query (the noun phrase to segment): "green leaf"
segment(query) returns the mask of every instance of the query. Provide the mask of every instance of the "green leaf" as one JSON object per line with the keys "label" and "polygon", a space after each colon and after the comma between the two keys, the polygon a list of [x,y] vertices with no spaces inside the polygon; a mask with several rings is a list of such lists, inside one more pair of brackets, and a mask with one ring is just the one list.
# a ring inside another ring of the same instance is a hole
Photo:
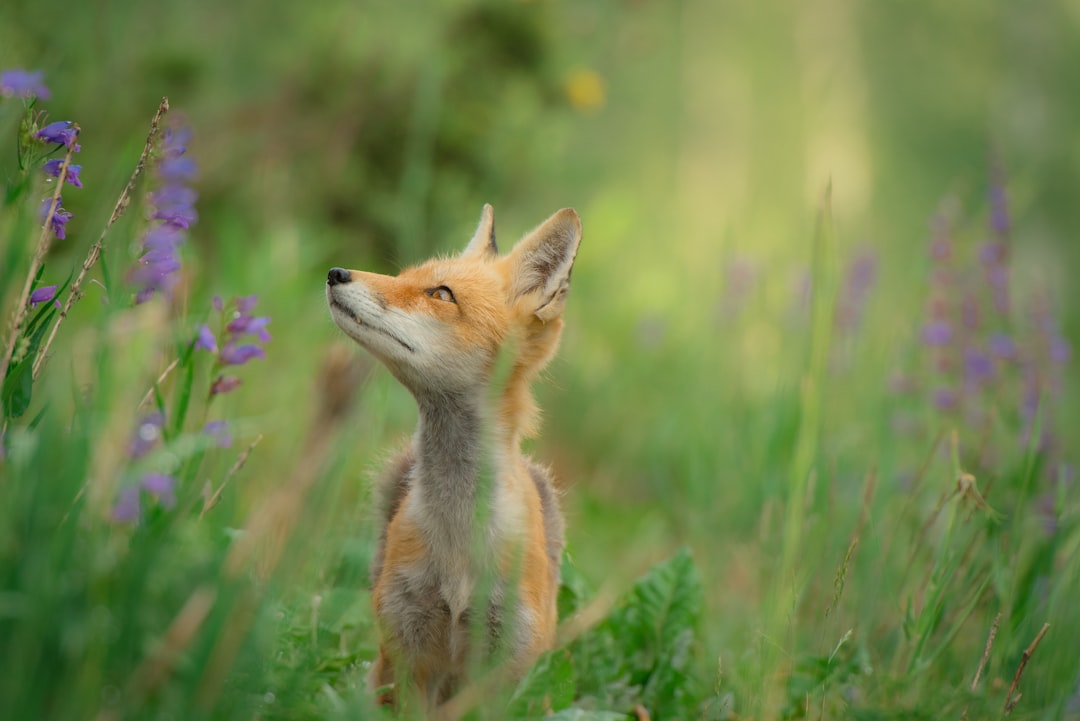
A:
{"label": "green leaf", "polygon": [[641,702],[660,718],[689,718],[693,716],[696,698],[703,696],[692,673],[696,634],[703,607],[703,591],[700,578],[688,549],[683,548],[669,559],[657,565],[636,582],[630,593],[602,623],[575,644],[574,653],[579,675],[579,692],[599,706],[620,708]]}
{"label": "green leaf", "polygon": [[178,434],[182,432],[190,402],[194,378],[194,364],[192,360],[190,349],[193,348],[193,343],[188,343],[186,348],[182,347],[179,354],[180,364],[183,369],[183,374],[177,390],[176,416],[173,420],[173,433]]}
{"label": "green leaf", "polygon": [[577,568],[568,552],[564,552],[561,564],[561,579],[558,594],[558,614],[560,619],[566,618],[578,610],[591,595],[587,581]]}
{"label": "green leaf", "polygon": [[366,591],[344,588],[332,588],[323,593],[318,609],[318,626],[333,633],[338,634],[347,629],[366,626],[371,624],[370,603],[370,594]]}
{"label": "green leaf", "polygon": [[559,711],[568,708],[573,701],[576,689],[575,675],[571,655],[565,650],[557,650],[542,657],[519,683],[510,701],[509,714],[513,718],[542,716],[550,710]]}
{"label": "green leaf", "polygon": [[576,708],[572,708],[547,716],[535,717],[544,721],[627,721],[630,717],[626,714],[608,711],[592,711]]}
{"label": "green leaf", "polygon": [[32,389],[33,381],[32,377],[33,355],[28,353],[18,364],[9,369],[3,384],[2,395],[5,418],[16,418],[21,416],[29,406],[32,398]]}

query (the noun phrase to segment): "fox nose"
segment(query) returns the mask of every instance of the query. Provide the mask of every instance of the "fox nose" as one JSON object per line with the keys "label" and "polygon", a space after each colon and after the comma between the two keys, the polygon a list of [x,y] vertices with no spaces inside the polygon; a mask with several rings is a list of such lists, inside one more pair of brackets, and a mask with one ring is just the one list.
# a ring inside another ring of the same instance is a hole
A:
{"label": "fox nose", "polygon": [[327,284],[331,286],[341,284],[345,284],[351,282],[351,274],[348,270],[338,267],[334,267],[329,270],[327,280]]}

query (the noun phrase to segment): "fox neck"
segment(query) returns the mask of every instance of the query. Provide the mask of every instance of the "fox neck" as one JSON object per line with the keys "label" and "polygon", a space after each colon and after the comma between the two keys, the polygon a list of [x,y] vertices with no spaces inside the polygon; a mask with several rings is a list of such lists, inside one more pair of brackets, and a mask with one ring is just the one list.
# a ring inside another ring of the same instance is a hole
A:
{"label": "fox neck", "polygon": [[455,391],[416,394],[419,413],[419,423],[415,438],[417,464],[416,479],[424,513],[422,521],[432,546],[463,559],[469,555],[475,518],[480,471],[485,465],[485,449],[490,450],[485,442],[483,392]]}

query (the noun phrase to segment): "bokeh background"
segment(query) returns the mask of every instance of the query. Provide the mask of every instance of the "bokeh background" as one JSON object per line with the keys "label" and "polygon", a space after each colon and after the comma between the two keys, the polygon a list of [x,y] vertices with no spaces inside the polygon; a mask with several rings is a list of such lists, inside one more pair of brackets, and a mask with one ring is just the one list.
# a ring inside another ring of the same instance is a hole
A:
{"label": "bokeh background", "polygon": [[[808,648],[827,653],[849,627],[875,664],[901,654],[905,607],[926,588],[905,564],[934,522],[937,499],[952,488],[946,440],[953,430],[989,505],[1009,519],[980,542],[999,591],[980,597],[974,621],[941,614],[963,628],[933,671],[959,687],[974,669],[990,618],[1004,608],[1010,625],[993,673],[1009,681],[1018,654],[1048,617],[1056,623],[1028,673],[1032,707],[1063,715],[1080,673],[1075,656],[1080,624],[1066,602],[1078,581],[1060,553],[1075,553],[1076,372],[1067,350],[1080,322],[1072,275],[1080,265],[1080,133],[1080,4],[969,0],[942,2],[764,1],[429,2],[176,2],[7,0],[0,11],[0,65],[43,69],[53,94],[48,112],[80,123],[84,184],[120,189],[141,149],[147,123],[163,94],[193,128],[200,218],[184,251],[184,312],[206,312],[211,295],[258,294],[274,335],[265,361],[245,368],[245,387],[226,401],[247,437],[264,434],[220,512],[238,526],[257,499],[286,483],[315,410],[312,390],[326,354],[344,341],[324,309],[324,274],[332,264],[385,272],[464,245],[485,202],[493,203],[503,244],[565,205],[577,208],[585,225],[562,349],[539,388],[545,429],[529,450],[554,466],[565,493],[571,557],[593,587],[617,589],[680,545],[689,544],[702,575],[706,602],[700,657],[709,674],[719,656],[743,714],[766,702],[773,675]],[[409,395],[377,368],[359,398],[348,442],[311,500],[312,533],[296,537],[309,562],[293,566],[299,589],[332,586],[337,554],[369,553],[368,487],[385,453],[411,431],[415,415]],[[979,333],[1006,331],[1040,360],[997,369],[1001,383],[963,390],[963,359],[950,367],[923,333],[945,302],[960,307],[981,277],[980,247],[994,239],[1007,244],[1011,304],[1004,316],[983,305]],[[54,267],[78,263],[112,207],[107,194],[65,197],[77,220],[50,256]],[[1047,439],[1030,486],[1007,479],[1029,459],[1023,390],[1036,385]],[[822,613],[830,604],[854,533],[861,538],[841,612]],[[920,689],[885,694],[895,708],[934,709]],[[1030,595],[1039,582],[1044,606],[1010,614],[1004,599]],[[58,339],[57,357],[78,357],[78,333]],[[966,400],[949,404],[938,392],[953,381]],[[810,299],[815,288],[832,295],[817,317]],[[935,251],[934,238],[949,242],[948,258]],[[913,515],[886,522],[901,504]]]}

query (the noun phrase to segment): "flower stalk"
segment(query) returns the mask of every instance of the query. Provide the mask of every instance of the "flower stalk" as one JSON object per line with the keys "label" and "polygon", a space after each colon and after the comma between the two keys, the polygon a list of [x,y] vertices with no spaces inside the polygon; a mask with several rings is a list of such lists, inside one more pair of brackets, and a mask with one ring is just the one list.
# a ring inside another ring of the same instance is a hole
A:
{"label": "flower stalk", "polygon": [[[60,208],[60,197],[77,143],[71,142],[68,147],[63,164],[59,171],[58,180],[49,204],[28,273],[13,316],[3,354],[0,358],[0,381],[6,377],[21,331],[29,313],[29,301],[35,280],[51,245],[53,217]],[[72,127],[76,136],[80,130],[74,123]]]}
{"label": "flower stalk", "polygon": [[[123,215],[130,203],[131,196],[138,180],[145,168],[160,130],[161,123],[169,108],[168,97],[163,97],[153,118],[143,150],[132,174],[120,195],[110,217],[97,240],[91,247],[78,274],[72,284],[64,305],[41,347],[35,360],[31,376],[36,380],[48,357],[48,352],[61,324],[65,319],[74,303],[82,297],[82,287],[87,275],[98,260],[104,247],[106,236],[113,225]],[[57,184],[57,194],[65,179],[60,178]]]}

